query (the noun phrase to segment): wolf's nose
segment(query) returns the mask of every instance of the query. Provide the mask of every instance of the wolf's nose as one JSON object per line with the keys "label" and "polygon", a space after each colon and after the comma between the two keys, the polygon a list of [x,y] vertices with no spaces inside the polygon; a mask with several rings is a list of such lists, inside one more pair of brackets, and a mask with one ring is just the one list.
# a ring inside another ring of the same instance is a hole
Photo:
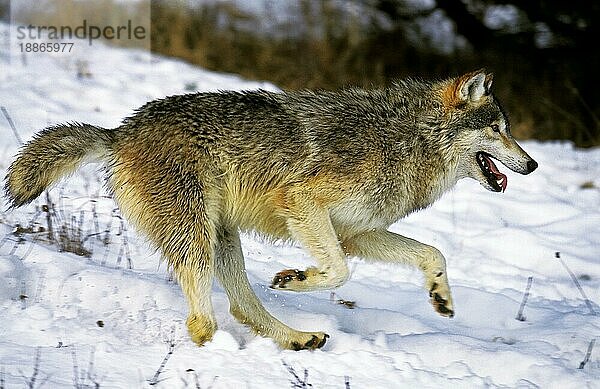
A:
{"label": "wolf's nose", "polygon": [[528,174],[532,172],[537,169],[538,165],[537,161],[531,160],[527,162]]}

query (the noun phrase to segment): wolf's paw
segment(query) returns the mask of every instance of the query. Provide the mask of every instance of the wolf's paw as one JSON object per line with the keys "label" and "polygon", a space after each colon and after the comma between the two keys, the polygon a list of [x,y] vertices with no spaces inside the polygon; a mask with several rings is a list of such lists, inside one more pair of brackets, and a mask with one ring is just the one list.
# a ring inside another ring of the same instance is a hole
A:
{"label": "wolf's paw", "polygon": [[281,271],[276,274],[273,279],[270,287],[273,289],[280,289],[301,292],[319,290],[324,290],[336,288],[340,286],[346,282],[349,274],[345,271],[334,271],[334,269],[321,270],[315,267],[310,267],[303,271],[296,269],[290,269]]}
{"label": "wolf's paw", "polygon": [[274,289],[285,289],[293,291],[307,291],[312,290],[317,286],[313,283],[320,278],[317,276],[322,275],[317,268],[310,267],[303,271],[296,269],[289,269],[278,272],[273,279],[270,287]]}
{"label": "wolf's paw", "polygon": [[430,300],[434,308],[440,315],[451,318],[454,316],[454,311],[452,307],[452,303],[445,299],[439,294],[435,292],[430,293],[431,300]]}
{"label": "wolf's paw", "polygon": [[281,345],[285,348],[297,351],[304,350],[312,350],[320,348],[324,346],[329,336],[328,334],[321,332],[315,333],[302,333],[301,332],[302,336],[296,339],[290,339],[289,341]]}
{"label": "wolf's paw", "polygon": [[211,340],[217,328],[216,324],[212,318],[202,316],[202,315],[195,314],[189,316],[186,322],[191,339],[198,345],[201,346],[206,342]]}
{"label": "wolf's paw", "polygon": [[277,272],[273,279],[271,284],[271,288],[278,289],[285,289],[294,284],[300,282],[305,281],[307,277],[304,271],[301,271],[297,269],[289,269]]}
{"label": "wolf's paw", "polygon": [[442,278],[439,280],[433,281],[430,286],[429,291],[430,301],[434,308],[436,312],[443,316],[451,318],[455,315],[454,314],[452,299],[448,285],[446,280],[440,276],[436,276],[436,278]]}

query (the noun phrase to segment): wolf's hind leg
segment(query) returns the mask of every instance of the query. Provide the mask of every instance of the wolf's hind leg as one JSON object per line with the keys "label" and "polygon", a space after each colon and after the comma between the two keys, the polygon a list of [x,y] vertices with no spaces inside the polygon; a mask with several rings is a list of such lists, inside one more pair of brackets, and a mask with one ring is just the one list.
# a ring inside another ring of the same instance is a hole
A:
{"label": "wolf's hind leg", "polygon": [[[215,233],[214,224],[217,217],[215,201],[208,197],[209,192],[195,165],[186,168],[185,164],[174,164],[167,158],[162,159],[158,156],[142,154],[138,151],[145,148],[141,146],[121,150],[109,182],[123,215],[158,247],[176,276],[189,305],[189,315],[187,321],[188,330],[193,341],[200,346],[211,339],[216,329],[216,323],[213,312],[210,297],[212,282],[214,275],[214,255]],[[131,156],[125,151],[133,151]]]}
{"label": "wolf's hind leg", "polygon": [[317,262],[318,267],[310,267],[304,271],[287,269],[277,273],[273,279],[271,287],[277,289],[283,289],[295,291],[305,291],[329,289],[338,287],[344,284],[350,276],[346,257],[341,247],[330,219],[329,211],[318,203],[312,196],[309,190],[299,189],[288,192],[288,206],[290,214],[287,222],[288,228],[293,238],[305,248]]}
{"label": "wolf's hind leg", "polygon": [[230,303],[230,311],[238,321],[251,327],[254,332],[260,335],[274,339],[281,347],[296,350],[321,348],[325,343],[328,335],[322,332],[303,332],[292,329],[275,318],[267,312],[252,290],[247,278],[238,232],[236,228],[224,228],[218,230],[218,244],[216,252],[216,275],[226,292]]}
{"label": "wolf's hind leg", "polygon": [[[215,254],[214,245],[215,235],[213,225],[208,219],[206,214],[201,213],[196,215],[190,214],[177,219],[180,225],[172,225],[161,245],[162,251],[168,262],[172,267],[189,306],[189,314],[186,322],[191,339],[199,346],[212,339],[217,327],[210,297],[214,275],[214,262]],[[166,227],[171,225],[162,225]]]}
{"label": "wolf's hind leg", "polygon": [[196,344],[201,345],[212,339],[217,327],[212,308],[210,297],[213,275],[213,271],[212,267],[207,264],[199,267],[191,266],[179,266],[174,269],[176,276],[189,304],[189,314],[186,323],[191,338]]}
{"label": "wolf's hind leg", "polygon": [[440,251],[433,247],[403,236],[384,230],[376,230],[363,233],[344,241],[343,245],[348,255],[361,257],[366,260],[410,264],[421,269],[425,277],[425,286],[429,293],[433,307],[441,316],[453,317],[454,313],[452,298],[446,272],[446,262]]}

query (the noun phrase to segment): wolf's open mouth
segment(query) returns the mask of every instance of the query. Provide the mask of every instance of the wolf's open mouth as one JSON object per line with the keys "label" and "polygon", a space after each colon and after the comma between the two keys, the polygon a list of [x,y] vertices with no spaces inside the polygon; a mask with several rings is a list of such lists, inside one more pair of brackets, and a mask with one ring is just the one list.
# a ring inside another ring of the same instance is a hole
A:
{"label": "wolf's open mouth", "polygon": [[478,152],[476,155],[476,159],[479,166],[481,170],[486,178],[488,183],[496,192],[505,191],[507,186],[507,176],[500,172],[491,158],[492,156],[486,153],[482,152]]}

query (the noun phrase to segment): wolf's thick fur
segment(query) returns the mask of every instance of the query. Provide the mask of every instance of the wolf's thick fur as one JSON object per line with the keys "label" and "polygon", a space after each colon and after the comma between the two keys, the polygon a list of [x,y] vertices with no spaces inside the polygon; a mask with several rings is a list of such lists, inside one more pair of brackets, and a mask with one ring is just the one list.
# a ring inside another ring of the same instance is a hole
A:
{"label": "wolf's thick fur", "polygon": [[382,90],[349,89],[338,92],[300,92],[274,93],[265,91],[202,93],[174,96],[146,104],[115,129],[108,130],[84,124],[59,125],[44,130],[26,145],[8,170],[5,190],[13,206],[23,206],[88,159],[106,163],[108,174],[107,185],[126,218],[157,246],[173,269],[188,300],[190,311],[187,323],[192,339],[199,344],[210,340],[216,328],[209,295],[213,276],[217,277],[228,294],[231,314],[261,335],[271,337],[283,347],[296,349],[321,347],[328,336],[321,332],[299,332],[274,319],[263,307],[247,282],[238,231],[254,231],[269,238],[300,242],[316,261],[316,266],[303,270],[284,270],[274,275],[272,288],[303,291],[340,287],[349,277],[347,256],[356,256],[371,260],[411,264],[422,269],[433,306],[442,316],[454,315],[444,256],[435,248],[386,230],[394,222],[411,212],[427,207],[464,176],[476,179],[489,190],[499,191],[506,188],[506,178],[488,157],[492,156],[513,170],[526,175],[538,166],[510,136],[508,121],[490,90],[492,76],[480,71],[438,82],[404,80]]}

